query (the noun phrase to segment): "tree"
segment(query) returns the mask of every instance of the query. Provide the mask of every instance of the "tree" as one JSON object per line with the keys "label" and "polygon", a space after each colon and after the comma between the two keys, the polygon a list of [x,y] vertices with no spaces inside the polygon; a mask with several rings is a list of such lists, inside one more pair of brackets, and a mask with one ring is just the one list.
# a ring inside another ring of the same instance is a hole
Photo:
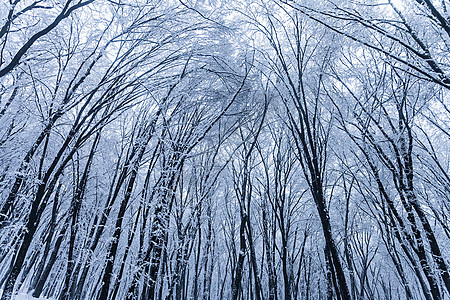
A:
{"label": "tree", "polygon": [[[339,81],[354,101],[355,106],[353,115],[354,121],[344,121],[342,111],[340,117],[344,129],[360,150],[376,183],[381,199],[378,205],[383,204],[381,214],[389,216],[390,221],[384,221],[387,232],[391,231],[387,226],[395,226],[395,235],[404,252],[415,269],[416,275],[421,284],[425,298],[441,299],[442,292],[438,283],[441,279],[447,291],[448,268],[442,256],[442,252],[423,205],[418,197],[414,150],[416,139],[414,131],[415,123],[418,117],[421,98],[416,95],[421,93],[422,83],[410,75],[400,73],[394,68],[381,65],[380,72],[357,78],[365,83],[363,93],[355,89],[351,89],[338,74]],[[388,175],[392,178],[393,186],[389,185],[385,180]],[[351,132],[351,127],[358,130],[358,136]],[[395,198],[400,200],[401,206],[395,205]],[[397,193],[396,198],[389,191],[394,189]],[[400,260],[395,261],[400,273]],[[422,271],[429,286],[422,280]],[[428,95],[423,92],[425,100]],[[432,252],[431,258],[427,253]]]}
{"label": "tree", "polygon": [[[274,86],[278,93],[281,103],[286,109],[287,124],[292,136],[298,158],[303,170],[305,178],[308,184],[319,214],[326,243],[325,252],[329,254],[329,269],[336,278],[334,288],[337,298],[350,299],[346,278],[337,247],[332,232],[329,210],[326,203],[324,183],[326,179],[327,150],[332,120],[321,104],[324,86],[324,74],[329,64],[330,47],[319,53],[318,46],[304,30],[307,23],[300,15],[293,11],[283,11],[279,18],[270,14],[264,22],[252,19],[258,29],[267,40],[272,49],[272,53],[263,53],[270,71],[276,79]],[[310,61],[317,65],[309,67]],[[311,60],[318,55],[319,59]],[[270,79],[272,74],[265,75]],[[319,40],[324,38],[325,33]]]}

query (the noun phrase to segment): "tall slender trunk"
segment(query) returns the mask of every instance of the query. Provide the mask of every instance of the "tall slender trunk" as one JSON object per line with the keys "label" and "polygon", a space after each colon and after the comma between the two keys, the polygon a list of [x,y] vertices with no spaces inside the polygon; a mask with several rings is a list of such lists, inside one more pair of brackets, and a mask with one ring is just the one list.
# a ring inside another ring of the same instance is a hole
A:
{"label": "tall slender trunk", "polygon": [[138,210],[136,218],[133,227],[130,232],[128,238],[127,244],[125,250],[122,260],[118,275],[117,274],[117,279],[112,291],[111,299],[116,299],[119,289],[121,281],[124,272],[126,261],[127,260],[130,248],[135,236],[141,213],[142,207],[140,206]]}
{"label": "tall slender trunk", "polygon": [[[57,210],[59,202],[59,197],[62,184],[60,183],[57,188],[54,198],[52,210],[52,215],[50,223],[50,229],[47,237],[45,246],[43,254],[39,263],[33,275],[33,277],[29,287],[29,291],[35,290],[40,279],[43,274],[44,268],[47,258],[47,257],[50,252],[51,244],[54,234],[56,226],[56,220],[58,212]],[[33,291],[33,297],[39,298],[39,295],[35,296]]]}
{"label": "tall slender trunk", "polygon": [[38,298],[40,297],[43,290],[45,284],[57,258],[58,253],[66,232],[69,226],[68,222],[70,221],[68,217],[63,227],[59,233],[51,252],[50,256],[47,263],[40,276],[35,278],[38,278],[36,285],[32,294],[33,297]]}
{"label": "tall slender trunk", "polygon": [[239,234],[239,238],[240,242],[239,247],[238,260],[236,263],[235,270],[233,275],[232,286],[231,285],[232,293],[232,300],[237,300],[241,289],[241,283],[244,261],[246,254],[246,250],[245,227],[245,223],[248,217],[245,214],[241,216],[241,221]]}
{"label": "tall slender trunk", "polygon": [[73,275],[74,267],[75,264],[73,255],[74,251],[76,235],[77,229],[76,230],[77,224],[79,211],[86,192],[86,188],[92,163],[97,146],[101,135],[101,131],[99,131],[96,136],[93,142],[85,167],[84,171],[81,178],[77,184],[75,194],[72,200],[70,211],[71,217],[72,218],[70,230],[69,249],[68,248],[67,267],[66,274],[65,278],[59,299],[62,300],[68,299],[67,300],[73,299],[72,289],[70,289],[71,285],[71,280],[76,280]]}
{"label": "tall slender trunk", "polygon": [[152,136],[151,131],[150,130],[150,135],[144,128],[144,131],[149,135],[140,136],[138,138],[138,143],[140,143],[137,156],[133,163],[132,167],[129,181],[126,190],[125,196],[121,203],[118,215],[116,221],[115,226],[115,230],[113,234],[112,242],[106,258],[107,261],[102,281],[102,285],[101,290],[99,294],[98,299],[107,299],[108,297],[110,284],[114,265],[118,247],[120,237],[122,230],[122,226],[123,220],[129,201],[131,197],[134,186],[137,176],[140,163],[145,152],[146,147]]}

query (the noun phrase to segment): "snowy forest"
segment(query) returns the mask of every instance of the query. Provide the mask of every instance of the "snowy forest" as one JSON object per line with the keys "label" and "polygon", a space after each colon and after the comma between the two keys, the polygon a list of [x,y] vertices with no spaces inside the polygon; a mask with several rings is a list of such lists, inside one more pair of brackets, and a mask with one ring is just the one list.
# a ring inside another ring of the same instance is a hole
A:
{"label": "snowy forest", "polygon": [[0,299],[104,300],[108,299],[209,300],[348,300],[377,299],[435,300],[450,299],[450,0],[0,0]]}

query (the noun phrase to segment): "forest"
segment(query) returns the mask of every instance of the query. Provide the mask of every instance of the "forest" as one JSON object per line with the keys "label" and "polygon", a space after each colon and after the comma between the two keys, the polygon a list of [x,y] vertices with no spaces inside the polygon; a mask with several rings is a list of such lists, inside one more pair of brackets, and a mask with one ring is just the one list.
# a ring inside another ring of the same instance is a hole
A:
{"label": "forest", "polygon": [[0,299],[105,300],[109,299],[206,300],[398,300],[438,300],[450,298],[450,0],[1,0],[0,5]]}

